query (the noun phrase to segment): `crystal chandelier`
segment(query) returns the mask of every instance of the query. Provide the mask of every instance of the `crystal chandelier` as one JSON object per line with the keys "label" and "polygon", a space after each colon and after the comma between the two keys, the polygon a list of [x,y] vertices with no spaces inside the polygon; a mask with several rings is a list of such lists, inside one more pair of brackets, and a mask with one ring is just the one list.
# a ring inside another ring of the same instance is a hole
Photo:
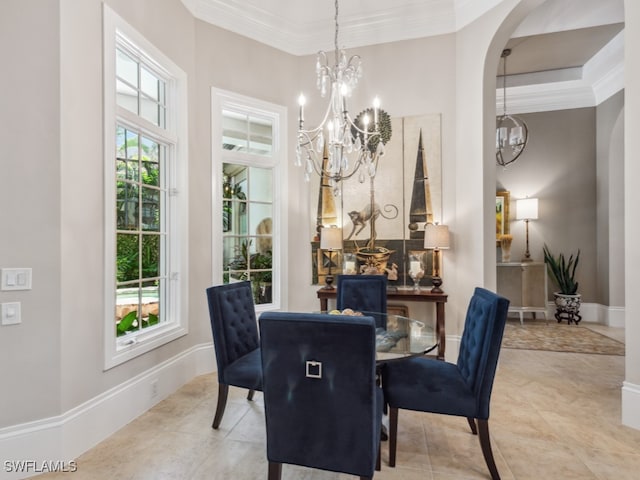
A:
{"label": "crystal chandelier", "polygon": [[[354,119],[350,116],[347,106],[347,101],[362,75],[361,60],[357,54],[347,59],[346,51],[338,49],[338,1],[335,0],[335,65],[330,66],[327,53],[323,51],[318,52],[316,64],[317,86],[323,98],[328,96],[329,102],[323,118],[319,125],[314,128],[305,128],[304,117],[305,97],[301,94],[299,98],[298,138],[296,148],[295,166],[305,166],[305,180],[309,181],[312,172],[326,178],[335,196],[339,194],[339,182],[351,177],[359,171],[359,182],[365,182],[365,175],[372,179],[375,175],[379,158],[384,155],[384,144],[387,140],[380,134],[380,120],[388,121],[388,115],[380,109],[380,102],[376,96],[372,107],[362,112]],[[327,147],[326,159],[322,160],[325,143]],[[349,157],[355,157],[350,161]]]}
{"label": "crystal chandelier", "polygon": [[503,114],[496,119],[496,156],[497,164],[505,167],[514,162],[522,153],[528,141],[528,129],[524,121],[517,117],[507,114],[506,87],[506,68],[507,58],[511,53],[511,49],[506,49],[502,51],[503,65]]}

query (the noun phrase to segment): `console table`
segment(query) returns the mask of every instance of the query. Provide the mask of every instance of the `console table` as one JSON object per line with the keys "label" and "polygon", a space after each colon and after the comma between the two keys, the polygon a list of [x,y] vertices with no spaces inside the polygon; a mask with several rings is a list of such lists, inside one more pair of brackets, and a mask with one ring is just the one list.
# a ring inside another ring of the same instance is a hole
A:
{"label": "console table", "polygon": [[532,313],[534,320],[537,313],[542,313],[547,321],[547,283],[546,264],[542,262],[513,262],[511,263],[497,263],[497,293],[510,300],[509,312],[514,312],[518,314],[522,325],[524,313]]}
{"label": "console table", "polygon": [[[438,340],[438,347],[437,358],[444,361],[446,336],[445,333],[445,305],[448,295],[445,293],[433,293],[427,289],[416,291],[410,287],[404,288],[391,287],[387,289],[387,299],[392,301],[396,300],[412,302],[428,302],[435,303],[436,311],[436,337]],[[317,296],[320,301],[320,308],[323,312],[328,310],[328,300],[336,298],[337,288],[330,289],[322,288],[317,291]]]}

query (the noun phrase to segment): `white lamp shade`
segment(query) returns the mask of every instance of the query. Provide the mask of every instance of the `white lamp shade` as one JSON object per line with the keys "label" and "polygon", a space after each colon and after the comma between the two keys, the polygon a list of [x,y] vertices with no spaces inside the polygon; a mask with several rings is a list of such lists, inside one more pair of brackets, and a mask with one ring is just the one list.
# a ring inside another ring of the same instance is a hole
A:
{"label": "white lamp shade", "polygon": [[430,223],[425,225],[424,248],[429,249],[439,248],[440,249],[448,249],[450,246],[450,238],[448,226],[444,225],[435,225]]}
{"label": "white lamp shade", "polygon": [[516,201],[516,215],[517,220],[533,220],[538,219],[538,198],[524,198]]}
{"label": "white lamp shade", "polygon": [[340,250],[342,247],[342,229],[334,227],[326,227],[321,230],[321,235],[320,248],[324,250]]}

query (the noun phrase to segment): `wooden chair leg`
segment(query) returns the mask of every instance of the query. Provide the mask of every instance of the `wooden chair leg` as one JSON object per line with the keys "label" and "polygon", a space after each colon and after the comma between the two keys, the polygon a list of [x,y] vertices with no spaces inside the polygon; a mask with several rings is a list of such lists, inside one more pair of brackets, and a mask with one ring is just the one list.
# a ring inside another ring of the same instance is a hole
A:
{"label": "wooden chair leg", "polygon": [[375,466],[376,471],[381,471],[381,450],[380,445],[379,443],[377,456],[376,463],[376,468]]}
{"label": "wooden chair leg", "polygon": [[484,458],[493,480],[500,480],[500,478],[494,459],[491,447],[488,424],[488,420],[484,420],[478,419],[477,421],[479,433],[479,438]]}
{"label": "wooden chair leg", "polygon": [[212,426],[213,430],[218,428],[225,410],[228,394],[229,386],[225,384],[219,384],[218,398],[216,410]]}
{"label": "wooden chair leg", "polygon": [[397,439],[398,417],[398,408],[389,407],[389,467],[395,467],[396,459],[396,445]]}
{"label": "wooden chair leg", "polygon": [[280,480],[281,478],[282,468],[282,464],[280,463],[273,462],[269,462],[268,471],[268,480]]}
{"label": "wooden chair leg", "polygon": [[254,397],[255,390],[252,390],[250,389],[247,396],[247,400],[252,401]]}
{"label": "wooden chair leg", "polygon": [[471,417],[467,417],[468,423],[473,434],[476,435],[478,434],[476,426],[475,419]]}

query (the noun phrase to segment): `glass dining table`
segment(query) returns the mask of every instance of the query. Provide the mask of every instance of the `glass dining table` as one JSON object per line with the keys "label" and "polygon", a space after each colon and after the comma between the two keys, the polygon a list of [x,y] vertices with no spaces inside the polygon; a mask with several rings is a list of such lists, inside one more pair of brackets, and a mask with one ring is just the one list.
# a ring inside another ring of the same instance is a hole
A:
{"label": "glass dining table", "polygon": [[380,327],[376,328],[376,357],[378,364],[414,356],[427,355],[438,347],[438,339],[434,325],[422,321],[399,315],[375,312],[355,312],[348,309],[343,311],[335,310],[322,313],[363,316],[372,316],[378,325],[385,324],[386,328]]}

